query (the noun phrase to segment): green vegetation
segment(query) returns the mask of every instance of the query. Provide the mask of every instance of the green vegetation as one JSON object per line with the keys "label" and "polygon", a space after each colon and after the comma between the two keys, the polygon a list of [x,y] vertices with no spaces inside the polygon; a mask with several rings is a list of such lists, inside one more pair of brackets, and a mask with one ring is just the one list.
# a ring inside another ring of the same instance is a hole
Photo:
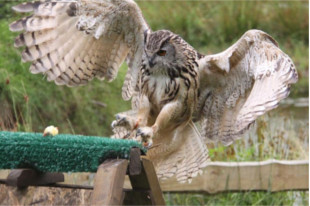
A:
{"label": "green vegetation", "polygon": [[236,206],[245,205],[308,205],[308,193],[292,192],[280,192],[276,193],[266,192],[247,192],[243,193],[229,192],[231,193],[226,193],[214,195],[190,194],[178,195],[170,194],[166,194],[165,198],[168,205],[220,205],[218,206],[225,205],[232,205]]}
{"label": "green vegetation", "polygon": [[[28,71],[29,63],[22,63],[20,59],[20,50],[13,48],[13,42],[16,35],[8,30],[9,23],[19,18],[19,14],[12,13],[9,8],[16,3],[0,3],[0,130],[30,131],[41,132],[48,125],[54,124],[59,127],[61,133],[72,133],[90,135],[106,136],[111,134],[110,124],[114,118],[113,114],[130,109],[130,103],[122,100],[120,93],[126,69],[126,64],[121,68],[118,78],[112,83],[102,82],[96,79],[86,86],[74,88],[61,87],[46,81],[42,75],[33,75]],[[161,29],[168,29],[180,35],[202,53],[209,54],[222,51],[227,48],[240,38],[244,32],[250,29],[260,29],[268,33],[277,40],[281,48],[293,59],[299,74],[299,81],[292,88],[290,97],[308,97],[309,50],[308,45],[309,40],[308,1],[282,1],[138,1],[146,20],[154,30]],[[281,115],[282,111],[278,110],[261,118],[254,130],[256,132],[228,147],[224,147],[220,145],[210,145],[210,155],[212,160],[225,161],[246,161],[262,160],[270,158],[283,159],[308,159],[308,121],[297,119],[292,115],[284,116],[279,122],[275,119],[269,120],[276,115]],[[166,199],[168,204],[172,205],[177,204],[202,205],[206,204],[219,205],[246,205],[250,204],[259,205],[308,205],[308,192],[283,192],[279,193],[253,192],[245,193],[228,193],[216,195],[181,194],[167,194]]]}

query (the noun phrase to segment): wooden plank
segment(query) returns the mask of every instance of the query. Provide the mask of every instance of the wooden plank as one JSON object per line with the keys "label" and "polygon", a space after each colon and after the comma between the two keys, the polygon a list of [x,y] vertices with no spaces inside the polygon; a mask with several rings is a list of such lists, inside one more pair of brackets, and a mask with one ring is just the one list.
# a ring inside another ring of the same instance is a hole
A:
{"label": "wooden plank", "polygon": [[[128,176],[130,181],[129,185],[127,182],[127,186],[130,185],[133,190],[138,192],[129,193],[125,193],[124,201],[123,204],[126,205],[151,205],[153,204],[149,193],[145,192],[150,190],[150,186],[146,175],[144,167],[142,167],[141,172],[138,174],[134,175],[130,175]],[[139,159],[141,165],[141,161],[139,157]],[[124,184],[124,187],[126,187],[126,184]],[[138,199],[139,199],[139,201],[135,200]]]}
{"label": "wooden plank", "polygon": [[59,182],[63,182],[64,180],[64,175],[61,173],[48,173],[50,172],[44,173],[40,173],[32,169],[13,169],[9,174],[7,178],[6,183],[9,187],[10,186],[24,187],[31,186],[45,185]]}
{"label": "wooden plank", "polygon": [[[75,185],[72,186],[75,188],[61,188],[53,185],[53,187],[39,186],[30,186],[24,189],[20,189],[16,187],[8,186],[4,184],[0,184],[0,205],[62,205],[90,205],[92,197],[92,190],[86,189],[77,189]],[[139,199],[131,199],[134,201],[128,205],[143,205],[144,198],[148,198],[150,191],[143,191],[123,190],[128,196],[133,196]]]}
{"label": "wooden plank", "polygon": [[98,168],[95,178],[94,185],[94,189],[92,199],[92,205],[121,205],[123,201],[123,188],[128,162],[128,160],[122,159],[114,159],[112,160],[108,160],[101,164]]}
{"label": "wooden plank", "polygon": [[141,154],[140,148],[132,148],[130,152],[130,156],[129,161],[128,172],[126,172],[130,175],[138,175],[140,174],[142,170],[142,166],[140,158]]}
{"label": "wooden plank", "polygon": [[[308,190],[309,186],[308,182],[309,178],[308,166],[309,164],[308,160],[281,161],[277,160],[267,160],[269,161],[257,162],[210,162],[208,166],[205,169],[203,174],[193,179],[191,184],[178,184],[174,178],[159,182],[164,192],[201,192],[214,193],[228,191],[249,191],[256,190],[267,191],[267,190],[275,192],[289,190]],[[84,183],[84,179],[89,179],[89,173],[79,173],[76,181],[65,179],[65,184],[81,184],[80,182]],[[5,179],[9,173],[9,170],[1,170],[0,175],[1,180],[0,183],[6,183]],[[128,176],[125,182],[125,188],[129,189],[132,188]],[[71,188],[86,188],[85,185],[77,186],[79,185],[75,185]],[[59,183],[54,185],[58,187],[63,183]],[[86,189],[91,189],[91,183]],[[80,176],[85,176],[85,178],[80,178]],[[66,187],[70,188],[72,186],[68,185]],[[72,174],[68,176],[76,176]]]}
{"label": "wooden plank", "polygon": [[150,161],[148,157],[144,156],[141,157],[142,161],[143,167],[145,171],[150,187],[151,193],[151,199],[155,205],[165,205],[165,201],[164,200],[162,191],[156,174],[155,169],[152,162]]}
{"label": "wooden plank", "polygon": [[215,193],[227,191],[243,191],[262,190],[276,192],[276,191],[295,190],[309,190],[309,173],[308,168],[309,164],[308,160],[290,161],[268,160],[269,161],[255,162],[210,162],[204,170],[203,174],[194,178],[191,184],[187,183],[181,184],[177,182],[175,178],[171,178],[160,182],[163,191],[176,192],[200,192]]}
{"label": "wooden plank", "polygon": [[128,190],[124,189],[124,191],[125,195],[123,204],[126,205],[152,205],[151,195],[151,191],[149,190]]}
{"label": "wooden plank", "polygon": [[[147,157],[141,155],[141,159],[143,167],[141,173],[138,175],[129,175],[130,183],[131,181],[132,189],[135,191],[148,191],[149,189],[150,193],[149,194],[145,192],[143,193],[144,197],[142,198],[145,202],[141,202],[141,205],[165,205],[165,203],[161,189],[159,183],[155,170],[155,169],[152,163]],[[125,198],[124,204],[129,204],[127,200],[129,199],[126,195]]]}

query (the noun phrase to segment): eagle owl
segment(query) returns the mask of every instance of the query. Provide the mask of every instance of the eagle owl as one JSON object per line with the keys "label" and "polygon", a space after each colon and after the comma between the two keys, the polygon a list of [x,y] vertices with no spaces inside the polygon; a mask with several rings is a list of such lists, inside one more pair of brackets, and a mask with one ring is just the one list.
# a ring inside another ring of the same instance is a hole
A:
{"label": "eagle owl", "polygon": [[[270,35],[258,30],[249,30],[234,44],[223,52],[212,55],[202,55],[179,36],[167,30],[152,31],[146,22],[137,4],[131,0],[55,0],[23,3],[12,8],[19,12],[32,12],[32,15],[13,22],[10,26],[11,31],[24,31],[15,40],[15,47],[26,47],[22,54],[22,61],[31,61],[30,71],[35,74],[40,73],[44,74],[48,81],[53,81],[58,85],[76,86],[86,84],[95,77],[111,81],[116,77],[121,64],[126,61],[128,68],[122,90],[123,100],[132,100],[132,110],[118,114],[112,124],[115,138],[130,138],[141,142],[149,148],[147,154],[153,161],[159,178],[167,178],[175,175],[179,181],[184,182],[197,175],[208,162],[207,140],[220,141],[226,145],[241,137],[257,117],[276,107],[280,101],[288,96],[290,85],[298,81],[297,72],[291,59],[279,49],[276,41]],[[201,125],[198,130],[197,124]]]}

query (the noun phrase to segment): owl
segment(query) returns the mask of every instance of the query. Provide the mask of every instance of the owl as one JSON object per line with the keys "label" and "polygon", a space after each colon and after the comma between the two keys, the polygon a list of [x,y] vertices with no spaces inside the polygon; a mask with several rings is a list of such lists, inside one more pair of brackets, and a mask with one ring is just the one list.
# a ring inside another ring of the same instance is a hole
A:
{"label": "owl", "polygon": [[288,96],[291,85],[299,79],[293,62],[278,46],[277,42],[265,32],[257,30],[249,30],[233,45],[221,53],[210,55],[202,55],[177,34],[167,30],[152,31],[143,16],[137,4],[131,0],[55,0],[23,3],[12,8],[18,12],[32,12],[32,15],[13,22],[10,26],[10,31],[24,31],[15,39],[15,46],[25,48],[21,55],[23,61],[31,61],[30,72],[35,74],[40,73],[46,76],[48,81],[53,81],[58,85],[77,86],[86,84],[95,77],[104,80],[111,81],[116,78],[120,66],[125,60],[128,68],[122,89],[123,100],[132,100],[132,110],[117,114],[112,124],[115,138],[126,138],[138,141],[148,148],[147,156],[153,161],[158,177],[163,179],[175,176],[179,182],[189,181],[203,170],[209,161],[206,141],[219,141],[226,145],[241,137],[254,122],[257,117],[276,107],[280,101]]}

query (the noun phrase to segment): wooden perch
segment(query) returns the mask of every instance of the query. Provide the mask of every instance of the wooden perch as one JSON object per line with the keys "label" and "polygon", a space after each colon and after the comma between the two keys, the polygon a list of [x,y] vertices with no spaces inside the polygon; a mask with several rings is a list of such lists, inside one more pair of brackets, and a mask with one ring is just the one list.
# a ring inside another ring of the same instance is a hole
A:
{"label": "wooden perch", "polygon": [[[120,159],[107,160],[99,166],[96,174],[92,199],[92,205],[122,205],[120,204],[129,205],[165,205],[165,203],[155,170],[151,161],[146,157],[140,157],[140,148],[132,148],[130,154],[130,160],[128,166],[128,160]],[[132,187],[132,190],[123,190],[126,171],[129,176]]]}
{"label": "wooden perch", "polygon": [[52,184],[58,182],[63,182],[64,180],[64,175],[61,173],[40,173],[32,169],[15,169],[10,172],[10,173],[7,178],[6,183],[9,186],[23,187],[32,186],[36,186]]}
{"label": "wooden perch", "polygon": [[[127,191],[125,194],[124,201],[124,205],[165,205],[165,203],[158,179],[155,170],[152,163],[147,157],[143,156],[142,158],[141,156],[142,162],[142,170],[140,174],[130,175],[129,176],[130,182],[132,186],[133,191]],[[139,199],[139,202],[136,201]]]}
{"label": "wooden perch", "polygon": [[128,162],[127,160],[121,159],[114,159],[112,160],[107,160],[102,164],[98,168],[95,179],[94,184],[94,188],[92,200],[92,205],[121,205],[123,200],[123,188]]}
{"label": "wooden perch", "polygon": [[[214,193],[234,191],[254,191],[258,190],[275,192],[289,190],[308,190],[309,184],[308,160],[288,161],[269,160],[261,162],[211,162],[204,170],[203,174],[193,179],[192,184],[179,184],[174,178],[159,182],[162,190],[168,192],[201,192]],[[64,183],[67,185],[57,184],[53,184],[52,187],[28,187],[27,190],[19,190],[15,187],[8,187],[0,182],[0,191],[4,191],[2,197],[0,192],[0,204],[9,205],[27,205],[37,203],[48,205],[51,204],[62,205],[66,204],[70,205],[87,204],[95,200],[91,187],[79,186],[67,181]],[[152,163],[142,157],[142,161],[131,161],[132,165],[128,164],[127,171],[121,168],[115,169],[132,176],[129,178],[125,179],[125,188],[122,193],[119,202],[123,199],[125,204],[147,205],[152,203],[161,204],[163,201],[159,186],[154,177],[154,168],[150,167]],[[120,182],[116,184],[110,182],[101,181],[102,186],[109,184],[112,185],[121,185],[122,180],[117,180]],[[124,166],[123,160],[119,160],[118,168]],[[110,164],[109,170],[113,172],[113,164]],[[140,158],[138,153],[130,157]],[[95,188],[101,187],[95,183]],[[119,190],[115,190],[119,195]],[[139,202],[138,200],[132,198],[139,198]],[[133,189],[130,187],[132,183]],[[2,183],[6,182],[3,179]],[[96,201],[101,201],[100,198]]]}

